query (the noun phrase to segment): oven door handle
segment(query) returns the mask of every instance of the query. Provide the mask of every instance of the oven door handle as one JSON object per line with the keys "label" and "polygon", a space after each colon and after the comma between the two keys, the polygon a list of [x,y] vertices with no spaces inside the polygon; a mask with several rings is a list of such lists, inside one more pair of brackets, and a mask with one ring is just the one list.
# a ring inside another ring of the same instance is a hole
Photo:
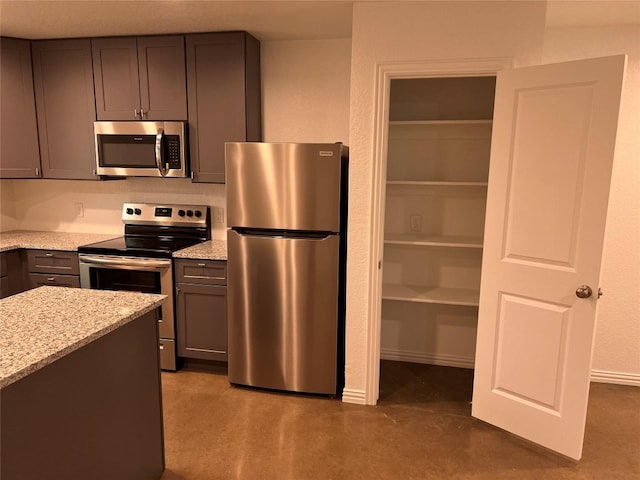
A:
{"label": "oven door handle", "polygon": [[99,265],[109,268],[119,269],[140,270],[152,271],[166,269],[171,266],[171,260],[161,259],[143,259],[130,257],[122,258],[107,258],[99,256],[83,255],[79,259],[81,263]]}

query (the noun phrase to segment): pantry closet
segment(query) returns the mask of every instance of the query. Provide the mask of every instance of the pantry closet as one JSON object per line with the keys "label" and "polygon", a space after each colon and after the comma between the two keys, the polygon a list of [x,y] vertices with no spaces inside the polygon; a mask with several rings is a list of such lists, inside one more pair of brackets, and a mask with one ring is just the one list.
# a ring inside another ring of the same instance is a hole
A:
{"label": "pantry closet", "polygon": [[496,76],[391,79],[390,92],[384,232],[381,343],[381,359],[469,368],[473,368],[476,337],[485,214]]}

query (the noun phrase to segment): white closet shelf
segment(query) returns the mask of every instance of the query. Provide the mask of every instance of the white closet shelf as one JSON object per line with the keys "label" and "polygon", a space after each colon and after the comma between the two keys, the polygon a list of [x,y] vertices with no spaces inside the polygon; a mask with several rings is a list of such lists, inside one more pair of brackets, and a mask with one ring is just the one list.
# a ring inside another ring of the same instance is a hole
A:
{"label": "white closet shelf", "polygon": [[463,236],[443,235],[398,234],[394,233],[385,233],[384,239],[384,243],[388,245],[402,245],[425,246],[445,247],[464,248],[483,248],[483,241],[482,237]]}
{"label": "white closet shelf", "polygon": [[388,284],[384,284],[382,290],[382,300],[388,300],[423,303],[442,304],[464,306],[479,306],[479,290],[438,287],[431,287],[408,285]]}
{"label": "white closet shelf", "polygon": [[455,120],[427,120],[405,121],[389,121],[389,125],[414,125],[418,126],[427,125],[471,125],[490,125],[493,123],[491,119],[461,120],[457,119]]}
{"label": "white closet shelf", "polygon": [[432,186],[439,187],[487,187],[489,182],[463,181],[437,181],[431,180],[427,181],[405,180],[387,180],[387,185],[403,186],[410,187],[414,186],[423,187],[428,187]]}

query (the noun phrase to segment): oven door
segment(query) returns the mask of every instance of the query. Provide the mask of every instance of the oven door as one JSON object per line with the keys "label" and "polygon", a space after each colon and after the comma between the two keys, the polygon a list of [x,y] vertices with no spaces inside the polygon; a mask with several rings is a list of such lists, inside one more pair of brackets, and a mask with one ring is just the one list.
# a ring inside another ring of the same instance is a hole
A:
{"label": "oven door", "polygon": [[158,310],[159,334],[161,345],[161,368],[169,370],[176,370],[175,349],[175,331],[174,320],[172,259],[132,257],[88,254],[79,254],[80,283],[82,288],[87,288],[107,290],[122,290],[149,293],[155,293],[167,295],[168,299]]}

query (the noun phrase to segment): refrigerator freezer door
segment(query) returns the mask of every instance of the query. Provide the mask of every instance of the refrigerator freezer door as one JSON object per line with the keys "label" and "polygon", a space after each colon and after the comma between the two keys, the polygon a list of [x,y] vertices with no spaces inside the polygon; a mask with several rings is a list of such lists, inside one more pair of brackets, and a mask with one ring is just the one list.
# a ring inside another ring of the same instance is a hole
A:
{"label": "refrigerator freezer door", "polygon": [[338,260],[339,236],[331,235],[321,239],[271,237],[242,235],[235,231],[228,230],[228,256],[236,260],[228,266],[228,373],[230,383],[281,390],[335,395],[337,386],[338,314]]}
{"label": "refrigerator freezer door", "polygon": [[347,150],[342,144],[251,143],[226,143],[226,154],[227,224],[232,227],[338,232],[340,227],[341,157]]}

